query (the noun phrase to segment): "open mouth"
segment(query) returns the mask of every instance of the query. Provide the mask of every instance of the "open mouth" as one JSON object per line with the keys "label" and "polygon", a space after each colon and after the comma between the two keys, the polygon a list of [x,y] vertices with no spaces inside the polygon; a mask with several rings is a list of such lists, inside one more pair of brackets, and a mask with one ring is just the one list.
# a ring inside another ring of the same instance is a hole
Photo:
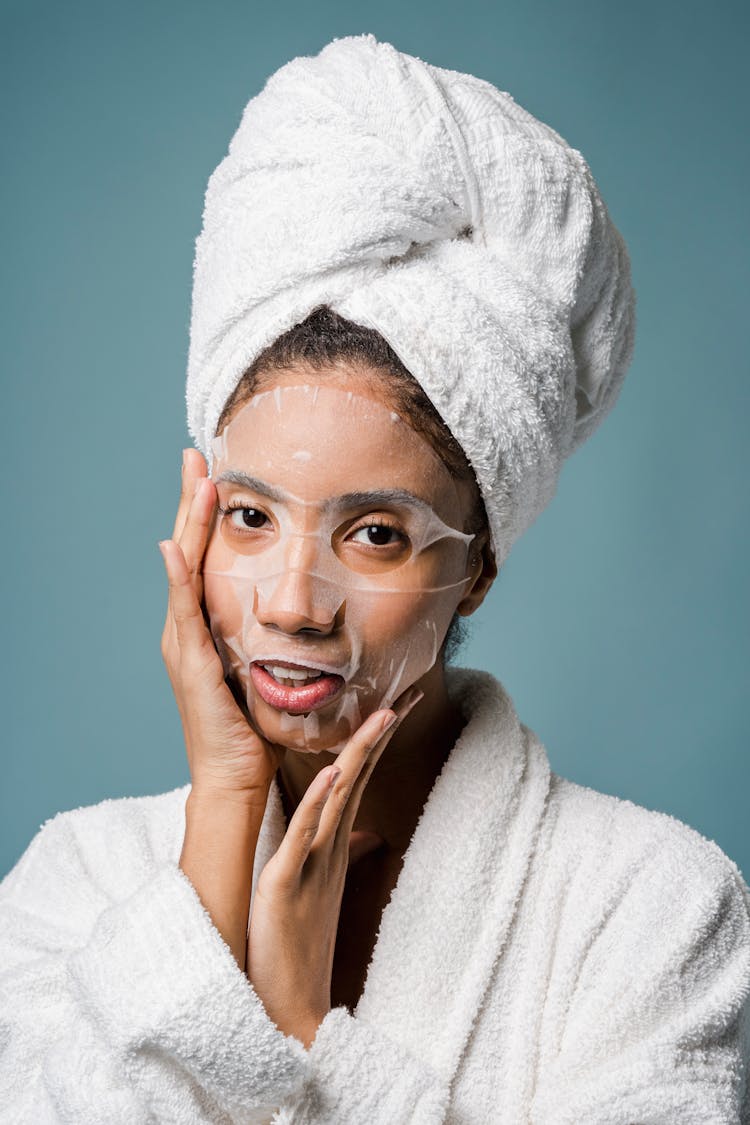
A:
{"label": "open mouth", "polygon": [[315,681],[324,675],[323,670],[316,670],[299,667],[290,667],[266,663],[259,665],[272,676],[276,682],[288,687],[301,687]]}
{"label": "open mouth", "polygon": [[250,676],[259,695],[269,705],[292,714],[303,714],[322,707],[339,694],[345,683],[343,676],[310,667],[269,661],[264,663],[254,662],[250,667]]}

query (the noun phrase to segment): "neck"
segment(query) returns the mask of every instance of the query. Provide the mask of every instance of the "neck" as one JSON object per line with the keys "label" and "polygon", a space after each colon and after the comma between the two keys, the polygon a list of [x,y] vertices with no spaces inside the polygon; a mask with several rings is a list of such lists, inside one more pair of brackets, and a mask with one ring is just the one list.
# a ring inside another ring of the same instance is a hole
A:
{"label": "neck", "polygon": [[[352,831],[374,833],[382,839],[389,851],[404,855],[431,790],[460,733],[465,721],[457,706],[449,699],[443,664],[433,666],[417,683],[425,695],[403,721],[387,745],[374,769],[362,795]],[[288,822],[309,785],[319,770],[335,761],[336,755],[322,751],[316,754],[287,749],[277,775]]]}

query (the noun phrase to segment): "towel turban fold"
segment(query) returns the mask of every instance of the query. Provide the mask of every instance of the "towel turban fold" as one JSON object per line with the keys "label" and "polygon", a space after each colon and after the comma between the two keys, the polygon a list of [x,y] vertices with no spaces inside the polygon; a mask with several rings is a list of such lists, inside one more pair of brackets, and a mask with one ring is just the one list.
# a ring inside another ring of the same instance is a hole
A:
{"label": "towel turban fold", "polygon": [[422,387],[468,456],[485,502],[498,564],[553,497],[563,460],[588,438],[614,405],[633,353],[636,308],[628,254],[581,153],[486,80],[427,64],[367,34],[334,39],[315,56],[297,57],[275,72],[247,105],[226,156],[210,177],[196,250],[186,396],[189,432],[212,469],[211,443],[221,411],[248,366],[267,345],[323,302],[351,321],[379,330]]}

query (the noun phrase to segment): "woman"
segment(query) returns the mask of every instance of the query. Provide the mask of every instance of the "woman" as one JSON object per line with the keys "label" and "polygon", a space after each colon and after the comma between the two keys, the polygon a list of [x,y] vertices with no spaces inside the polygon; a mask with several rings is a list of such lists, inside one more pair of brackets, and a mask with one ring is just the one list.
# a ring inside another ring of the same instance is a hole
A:
{"label": "woman", "polygon": [[199,449],[185,451],[180,502],[172,537],[162,544],[170,595],[162,647],[183,723],[192,783],[170,793],[70,810],[46,822],[3,885],[3,1103],[15,1121],[296,1122],[383,1125],[412,1122],[660,1123],[747,1121],[750,895],[737,866],[713,843],[675,819],[558,778],[501,684],[488,673],[449,666],[461,619],[478,610],[513,542],[550,501],[561,464],[611,409],[632,353],[634,303],[625,250],[580,155],[489,83],[432,67],[365,36],[332,41],[317,57],[292,60],[248,106],[226,159],[211,178],[197,253],[187,395],[189,426]]}

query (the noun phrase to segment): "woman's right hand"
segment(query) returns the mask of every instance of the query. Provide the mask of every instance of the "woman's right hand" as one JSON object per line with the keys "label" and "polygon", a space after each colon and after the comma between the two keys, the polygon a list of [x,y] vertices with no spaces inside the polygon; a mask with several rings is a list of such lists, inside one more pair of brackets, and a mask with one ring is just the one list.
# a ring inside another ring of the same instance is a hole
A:
{"label": "woman's right hand", "polygon": [[224,668],[204,615],[202,564],[217,504],[217,491],[207,474],[207,464],[198,449],[183,450],[182,490],[172,538],[159,543],[169,580],[169,597],[161,649],[180,713],[191,774],[193,794],[224,798],[264,807],[271,782],[280,763],[272,746],[253,730],[225,680]]}

